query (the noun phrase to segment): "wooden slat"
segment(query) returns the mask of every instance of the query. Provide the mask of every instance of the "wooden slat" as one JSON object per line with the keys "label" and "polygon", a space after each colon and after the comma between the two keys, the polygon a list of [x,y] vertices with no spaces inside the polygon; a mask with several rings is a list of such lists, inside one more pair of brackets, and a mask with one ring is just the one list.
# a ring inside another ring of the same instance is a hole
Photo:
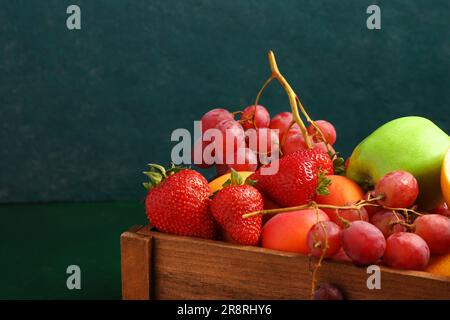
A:
{"label": "wooden slat", "polygon": [[137,233],[142,227],[136,226],[121,235],[121,264],[122,286],[122,298],[125,300],[146,300],[151,298],[151,270],[152,262],[151,258],[152,248],[152,239],[151,235],[142,236]]}
{"label": "wooden slat", "polygon": [[[169,235],[152,231],[146,226],[134,232],[136,236],[153,239],[153,266],[146,269],[153,270],[152,288],[155,299],[306,299],[310,297],[311,284],[310,259],[302,255],[265,249],[256,247],[241,246],[215,241]],[[332,261],[325,261],[319,272],[319,282],[332,282],[342,289],[348,299],[450,299],[450,278],[432,275],[424,272],[394,270],[389,268],[381,267],[381,290],[368,290],[366,283],[368,276],[365,268],[356,267],[352,264]],[[140,286],[135,278],[133,285]]]}

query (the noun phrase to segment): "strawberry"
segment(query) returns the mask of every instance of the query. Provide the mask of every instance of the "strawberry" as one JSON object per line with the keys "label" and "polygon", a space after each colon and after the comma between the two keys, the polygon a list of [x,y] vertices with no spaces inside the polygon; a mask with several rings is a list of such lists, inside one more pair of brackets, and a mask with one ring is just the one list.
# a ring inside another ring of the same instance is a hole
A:
{"label": "strawberry", "polygon": [[248,178],[256,181],[256,188],[264,194],[268,196],[278,203],[283,206],[296,206],[305,204],[315,199],[316,193],[326,194],[328,190],[327,187],[330,182],[325,176],[325,171],[332,170],[333,165],[329,156],[319,149],[308,149],[295,152],[275,161],[279,161],[278,166],[278,171],[272,175],[262,175],[260,169]]}
{"label": "strawberry", "polygon": [[[315,161],[317,165],[317,167],[321,169],[325,174],[329,175],[333,175],[334,173],[334,165],[329,154],[317,147],[314,147],[312,151],[310,151],[311,155],[311,159]],[[303,150],[303,152],[305,151],[309,151],[307,150]]]}
{"label": "strawberry", "polygon": [[260,215],[249,218],[241,217],[246,213],[262,210],[264,205],[263,198],[256,188],[250,185],[242,184],[242,179],[233,168],[232,170],[231,179],[227,181],[223,188],[215,195],[212,201],[211,208],[212,215],[220,226],[235,242],[246,245],[257,245],[261,234],[262,222],[262,216]]}
{"label": "strawberry", "polygon": [[191,236],[212,239],[215,235],[215,224],[209,210],[211,191],[207,181],[201,174],[193,170],[173,167],[167,171],[162,167],[158,165],[150,164],[150,170],[144,173],[150,178],[150,182],[144,183],[144,186],[149,190],[145,202],[145,208],[147,216],[151,224],[161,231],[178,235]]}
{"label": "strawberry", "polygon": [[330,145],[329,148],[330,148],[327,152],[327,147],[322,141],[321,145],[315,143],[314,149],[318,151],[322,151],[322,153],[317,153],[316,158],[316,162],[317,160],[319,166],[321,166],[324,172],[329,175],[344,175],[347,167],[347,162],[341,157],[339,155]]}

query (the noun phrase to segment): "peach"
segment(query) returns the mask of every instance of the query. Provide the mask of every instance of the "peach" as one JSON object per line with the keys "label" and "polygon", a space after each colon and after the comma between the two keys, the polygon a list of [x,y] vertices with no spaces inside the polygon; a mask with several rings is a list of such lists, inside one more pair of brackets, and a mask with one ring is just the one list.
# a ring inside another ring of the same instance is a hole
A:
{"label": "peach", "polygon": [[[319,195],[316,198],[316,202],[319,204],[326,204],[330,205],[343,206],[351,204],[363,199],[364,195],[364,192],[360,186],[352,180],[344,176],[332,175],[326,176],[331,180],[331,184],[328,187],[330,193],[327,196]],[[322,209],[326,214],[333,215],[334,209]]]}
{"label": "peach", "polygon": [[321,210],[316,211],[315,209],[304,209],[306,210],[301,210],[283,213],[279,213],[268,221],[267,221],[262,230],[261,243],[262,247],[272,249],[307,254],[309,253],[307,242],[307,235],[312,226],[319,221],[328,221],[329,219],[327,215]]}

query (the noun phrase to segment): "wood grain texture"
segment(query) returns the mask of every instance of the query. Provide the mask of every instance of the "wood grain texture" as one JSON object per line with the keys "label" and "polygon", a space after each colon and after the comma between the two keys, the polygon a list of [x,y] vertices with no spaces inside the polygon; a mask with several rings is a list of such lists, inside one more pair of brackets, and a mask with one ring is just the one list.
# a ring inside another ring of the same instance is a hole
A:
{"label": "wood grain texture", "polygon": [[[129,268],[124,271],[124,298],[129,299],[141,298],[146,299],[150,296],[145,294],[149,290],[153,291],[152,299],[310,299],[311,277],[310,269],[314,263],[310,258],[298,254],[282,252],[255,247],[241,246],[215,241],[169,235],[153,231],[147,226],[126,234],[124,250],[132,250],[133,263],[140,265],[138,275],[134,279],[130,271],[135,272],[136,268]],[[347,299],[450,299],[450,278],[431,275],[425,272],[401,271],[381,267],[381,290],[368,290],[366,283],[368,276],[365,269],[350,264],[331,261],[325,261],[319,273],[319,282],[332,282],[342,289]],[[137,256],[142,250],[142,240],[153,238],[152,256],[151,261],[144,254],[141,261]],[[147,271],[153,275],[145,280],[141,273]],[[143,267],[142,262],[152,262],[152,266]],[[126,251],[124,257],[130,256]]]}
{"label": "wood grain texture", "polygon": [[152,247],[152,235],[141,235],[137,233],[141,227],[139,226],[135,226],[121,235],[121,253],[122,287],[122,296],[124,300],[143,300],[151,298],[151,284],[152,286],[151,271],[152,261],[151,257]]}

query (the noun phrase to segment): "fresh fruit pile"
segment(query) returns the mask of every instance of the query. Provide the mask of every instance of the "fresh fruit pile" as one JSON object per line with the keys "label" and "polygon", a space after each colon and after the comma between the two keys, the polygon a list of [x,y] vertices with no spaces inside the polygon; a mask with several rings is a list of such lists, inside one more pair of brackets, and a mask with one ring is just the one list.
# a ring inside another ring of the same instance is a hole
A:
{"label": "fresh fruit pile", "polygon": [[[256,97],[255,103],[239,112],[231,112],[225,109],[213,109],[201,117],[202,138],[194,143],[195,165],[201,168],[215,167],[219,177],[208,183],[198,171],[174,167],[167,170],[160,166],[152,164],[146,174],[150,181],[143,184],[147,188],[146,211],[150,224],[162,232],[218,240],[310,255],[318,258],[318,267],[323,259],[351,261],[357,265],[381,264],[398,269],[447,271],[450,277],[450,267],[443,265],[450,255],[450,211],[445,201],[450,201],[450,137],[429,120],[419,117],[404,117],[386,123],[361,142],[345,162],[333,148],[336,138],[336,130],[330,122],[323,120],[313,121],[290,86],[277,67],[274,55],[269,52],[271,74]],[[272,80],[279,81],[289,97],[292,112],[283,112],[271,118],[267,109],[258,103],[262,93]],[[315,289],[314,276],[312,295],[318,299],[327,297],[341,300],[342,294],[332,284],[325,284]],[[305,117],[309,126],[302,121],[301,114]]]}

